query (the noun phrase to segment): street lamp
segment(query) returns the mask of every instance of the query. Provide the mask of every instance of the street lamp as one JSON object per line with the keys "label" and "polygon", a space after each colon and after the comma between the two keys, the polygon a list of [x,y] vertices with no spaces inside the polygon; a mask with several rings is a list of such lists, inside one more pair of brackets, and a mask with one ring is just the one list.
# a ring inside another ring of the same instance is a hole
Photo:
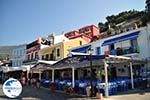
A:
{"label": "street lamp", "polygon": [[90,79],[91,91],[91,95],[92,97],[94,93],[93,92],[93,74],[92,61],[92,53],[93,49],[89,48],[88,50],[89,56],[90,60],[89,58],[90,62]]}

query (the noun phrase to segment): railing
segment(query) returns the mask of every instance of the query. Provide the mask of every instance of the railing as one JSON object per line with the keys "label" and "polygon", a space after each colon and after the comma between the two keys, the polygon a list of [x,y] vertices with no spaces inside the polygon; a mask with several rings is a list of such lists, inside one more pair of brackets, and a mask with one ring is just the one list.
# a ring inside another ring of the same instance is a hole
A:
{"label": "railing", "polygon": [[31,60],[27,60],[23,61],[24,65],[26,63],[36,62],[40,59],[33,59]]}
{"label": "railing", "polygon": [[121,48],[109,51],[110,50],[106,51],[105,50],[105,55],[110,55],[108,54],[113,55],[122,55],[135,53],[139,53],[139,51],[137,47],[133,48],[135,47],[131,47],[129,48]]}
{"label": "railing", "polygon": [[124,28],[110,32],[106,32],[100,33],[100,39],[108,38],[109,37],[113,36],[124,33],[125,32],[131,31],[136,29],[136,27],[135,26],[128,28]]}
{"label": "railing", "polygon": [[55,57],[51,57],[53,58],[42,58],[42,60],[51,61],[55,61],[56,60]]}

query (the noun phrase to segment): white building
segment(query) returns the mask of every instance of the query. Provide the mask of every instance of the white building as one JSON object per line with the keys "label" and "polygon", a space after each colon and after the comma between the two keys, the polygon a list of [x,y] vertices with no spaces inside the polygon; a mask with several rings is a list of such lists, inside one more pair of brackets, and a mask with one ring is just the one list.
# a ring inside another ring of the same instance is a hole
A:
{"label": "white building", "polygon": [[23,62],[25,59],[25,57],[26,45],[21,45],[17,46],[14,50],[13,48],[12,57],[12,67],[20,67],[23,63]]}
{"label": "white building", "polygon": [[[73,52],[88,53],[89,48],[92,48],[93,50],[92,54],[95,55],[114,55],[130,57],[134,59],[138,59],[146,61],[149,60],[150,62],[150,25],[146,26],[148,27],[144,27],[129,31],[116,35],[93,42],[79,47],[73,48],[70,50]],[[125,76],[129,77],[129,70],[131,70],[127,67],[125,67],[129,65],[123,64],[119,65],[119,64],[117,65],[112,65],[112,70],[114,70],[116,75],[114,76]],[[133,65],[135,66],[135,74],[138,74],[139,76],[140,67],[138,66],[143,66],[142,64]],[[148,66],[150,67],[150,63]],[[119,66],[121,67],[116,67]]]}

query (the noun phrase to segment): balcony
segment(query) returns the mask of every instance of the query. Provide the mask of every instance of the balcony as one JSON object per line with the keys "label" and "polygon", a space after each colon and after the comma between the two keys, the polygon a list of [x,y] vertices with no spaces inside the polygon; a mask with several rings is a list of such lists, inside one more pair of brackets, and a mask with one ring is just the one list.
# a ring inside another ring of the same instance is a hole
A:
{"label": "balcony", "polygon": [[42,60],[49,61],[55,61],[56,59],[56,58],[51,56],[51,57],[46,58],[42,58]]}
{"label": "balcony", "polygon": [[118,48],[114,50],[109,50],[111,51],[107,50],[109,51],[105,51],[105,55],[110,55],[108,54],[113,55],[118,55],[118,56],[130,54],[137,53],[139,53],[139,51],[138,47],[131,47],[129,48]]}
{"label": "balcony", "polygon": [[37,63],[39,59],[30,59],[32,60],[27,60],[23,61],[23,64],[32,64]]}

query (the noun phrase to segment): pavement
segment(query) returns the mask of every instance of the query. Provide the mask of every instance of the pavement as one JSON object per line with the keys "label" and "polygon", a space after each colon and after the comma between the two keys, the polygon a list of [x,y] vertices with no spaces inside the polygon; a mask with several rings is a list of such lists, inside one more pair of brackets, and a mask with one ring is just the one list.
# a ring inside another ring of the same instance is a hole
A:
{"label": "pavement", "polygon": [[[76,95],[72,95],[61,92],[56,91],[52,91],[48,89],[44,88],[37,88],[29,86],[25,86],[24,85],[23,90],[20,96],[15,99],[12,99],[14,100],[91,100],[91,98],[87,98],[88,97]],[[12,100],[4,95],[2,90],[2,86],[0,86],[0,100]],[[96,99],[94,98],[92,98],[92,99]]]}
{"label": "pavement", "polygon": [[113,96],[108,97],[110,98],[106,98],[103,100],[150,100],[150,88],[145,88],[141,89],[136,89],[123,92]]}
{"label": "pavement", "polygon": [[[75,95],[66,94],[61,92],[52,91],[48,90],[50,89],[40,88],[41,89],[29,86],[25,86],[24,85],[23,90],[21,94],[18,98],[14,99],[13,100],[98,100],[98,99],[94,97],[92,98],[83,96]],[[114,96],[111,96],[107,98],[103,98],[103,100],[150,100],[150,88],[148,89],[138,89],[132,90],[125,92],[120,93]],[[11,100],[13,99],[10,99],[4,95],[2,90],[2,86],[0,86],[0,100]]]}

